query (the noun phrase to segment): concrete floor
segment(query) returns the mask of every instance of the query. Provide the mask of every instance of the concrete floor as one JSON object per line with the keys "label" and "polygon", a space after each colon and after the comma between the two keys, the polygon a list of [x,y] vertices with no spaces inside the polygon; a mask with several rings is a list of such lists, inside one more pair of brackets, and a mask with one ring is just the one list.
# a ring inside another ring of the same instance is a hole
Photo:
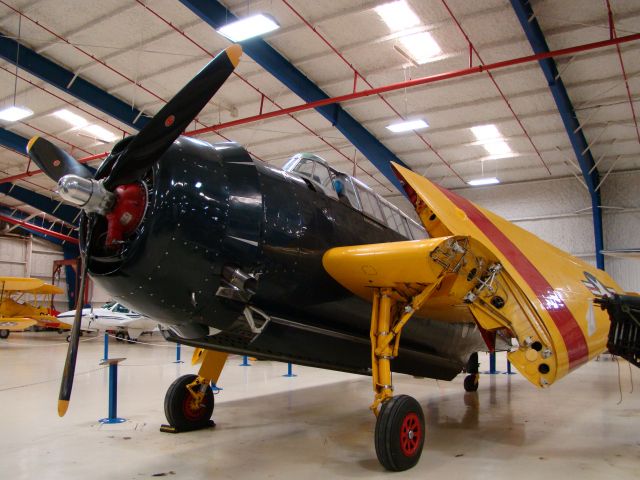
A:
{"label": "concrete floor", "polygon": [[[370,378],[294,366],[295,378],[283,378],[287,365],[274,362],[256,362],[250,367],[240,367],[241,357],[231,357],[219,383],[224,389],[216,398],[215,429],[176,435],[160,433],[158,428],[164,421],[163,400],[166,389],[177,376],[196,371],[189,363],[175,364],[175,348],[158,337],[141,337],[151,345],[134,345],[111,342],[110,357],[128,357],[120,368],[118,413],[129,421],[118,425],[102,425],[96,420],[107,415],[107,370],[97,365],[104,352],[102,338],[83,337],[71,405],[66,417],[57,418],[56,403],[66,344],[62,335],[24,333],[0,342],[0,404],[4,416],[0,428],[0,478],[37,479],[138,479],[161,475],[176,479],[331,478],[474,478],[565,478],[578,474],[581,480],[609,478],[640,479],[640,374],[634,369],[635,391],[631,393],[630,368],[626,362],[619,362],[622,391],[621,404],[616,361],[592,362],[547,390],[536,390],[519,375],[482,376],[478,394],[464,394],[461,375],[452,382],[420,380],[400,375],[395,377],[396,392],[411,394],[421,402],[427,418],[427,438],[421,461],[412,471],[394,474],[384,472],[376,459],[373,444],[374,416],[367,410],[372,398]],[[192,349],[182,348],[182,358],[189,361]],[[484,370],[488,358],[481,354]],[[497,368],[504,369],[501,357]]]}

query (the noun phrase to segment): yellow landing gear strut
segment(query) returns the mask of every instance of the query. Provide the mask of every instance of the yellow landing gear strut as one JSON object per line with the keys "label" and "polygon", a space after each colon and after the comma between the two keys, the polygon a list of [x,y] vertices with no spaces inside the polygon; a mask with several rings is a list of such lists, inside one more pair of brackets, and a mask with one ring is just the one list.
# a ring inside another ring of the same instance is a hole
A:
{"label": "yellow landing gear strut", "polygon": [[165,414],[169,424],[161,426],[161,432],[176,433],[216,426],[211,419],[214,407],[214,397],[211,384],[216,384],[223,368],[228,354],[211,350],[195,349],[191,364],[202,363],[197,375],[192,374],[184,375],[175,380],[167,391],[164,403]]}
{"label": "yellow landing gear strut", "polygon": [[401,331],[415,312],[419,310],[440,284],[443,277],[427,286],[419,293],[409,300],[392,288],[374,288],[370,334],[371,342],[372,376],[375,396],[370,408],[376,416],[375,442],[376,454],[381,464],[387,469],[393,471],[407,470],[417,464],[422,452],[425,435],[425,423],[421,405],[413,398],[406,395],[393,396],[391,360],[398,356]]}

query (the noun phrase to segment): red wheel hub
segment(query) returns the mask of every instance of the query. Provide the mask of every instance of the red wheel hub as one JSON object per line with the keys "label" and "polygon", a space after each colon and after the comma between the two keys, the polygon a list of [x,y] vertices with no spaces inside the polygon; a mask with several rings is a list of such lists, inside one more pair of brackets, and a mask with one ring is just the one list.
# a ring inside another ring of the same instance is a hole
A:
{"label": "red wheel hub", "polygon": [[182,405],[184,415],[188,420],[195,421],[199,421],[201,418],[204,411],[204,405],[201,403],[197,403],[196,399],[188,392],[187,392]]}
{"label": "red wheel hub", "polygon": [[418,448],[420,447],[423,433],[419,417],[416,413],[411,412],[404,417],[400,431],[400,444],[403,454],[408,457],[412,456],[418,453]]}

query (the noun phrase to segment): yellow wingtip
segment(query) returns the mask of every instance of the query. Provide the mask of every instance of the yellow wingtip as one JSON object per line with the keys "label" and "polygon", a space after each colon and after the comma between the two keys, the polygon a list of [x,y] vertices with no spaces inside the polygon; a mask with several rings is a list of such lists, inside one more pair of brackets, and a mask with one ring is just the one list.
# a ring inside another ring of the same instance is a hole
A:
{"label": "yellow wingtip", "polygon": [[242,53],[243,53],[242,48],[239,44],[236,44],[232,45],[226,49],[226,53],[234,68],[238,65],[240,57],[241,57]]}
{"label": "yellow wingtip", "polygon": [[58,403],[58,416],[63,417],[66,413],[69,405],[69,401],[67,400],[59,400]]}
{"label": "yellow wingtip", "polygon": [[27,145],[26,149],[28,153],[29,152],[35,142],[35,141],[40,137],[36,135],[31,138],[27,144]]}

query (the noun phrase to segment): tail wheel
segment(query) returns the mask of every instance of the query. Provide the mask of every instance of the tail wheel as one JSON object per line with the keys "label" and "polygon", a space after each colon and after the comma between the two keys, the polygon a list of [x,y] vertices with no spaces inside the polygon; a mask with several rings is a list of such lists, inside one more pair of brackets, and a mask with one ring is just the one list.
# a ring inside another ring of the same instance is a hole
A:
{"label": "tail wheel", "polygon": [[178,429],[194,429],[206,426],[212,415],[214,408],[214,397],[211,387],[207,385],[203,401],[198,404],[186,387],[196,380],[197,376],[193,374],[189,374],[180,377],[174,381],[167,391],[165,398],[164,405],[165,414],[170,425]]}
{"label": "tail wheel", "polygon": [[0,329],[0,339],[5,339],[9,337],[10,331],[7,329]]}
{"label": "tail wheel", "polygon": [[375,433],[375,448],[378,459],[385,469],[392,471],[404,471],[416,465],[421,455],[425,438],[425,425],[423,412],[421,407],[415,399],[406,395],[399,395],[383,403],[377,418]]}
{"label": "tail wheel", "polygon": [[479,382],[479,375],[477,374],[470,374],[465,377],[464,382],[464,388],[466,392],[474,392],[478,390]]}

